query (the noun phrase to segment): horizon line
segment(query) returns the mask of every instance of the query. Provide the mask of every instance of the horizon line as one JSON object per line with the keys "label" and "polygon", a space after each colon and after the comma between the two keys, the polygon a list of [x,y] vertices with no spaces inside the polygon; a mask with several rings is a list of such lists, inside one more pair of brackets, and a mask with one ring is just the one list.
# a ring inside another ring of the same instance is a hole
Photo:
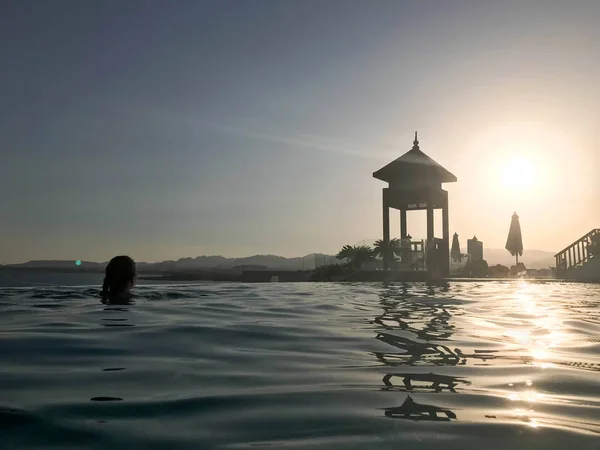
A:
{"label": "horizon line", "polygon": [[[215,254],[209,255],[185,256],[174,259],[167,259],[155,261],[150,261],[136,260],[136,263],[143,264],[157,264],[171,261],[176,262],[185,259],[212,258],[222,258],[227,260],[244,259],[256,257],[273,257],[287,259],[302,259],[317,256],[325,256],[335,258],[336,254],[331,254],[319,252],[314,252],[299,256],[283,256],[271,253],[259,253],[246,256],[237,256],[231,257]],[[7,263],[3,261],[0,265],[5,266],[16,265],[20,265],[37,262],[74,263],[77,261],[81,261],[81,263],[104,264],[108,263],[110,260],[102,261],[82,260],[74,258],[75,259],[33,259],[23,262],[9,262]],[[527,250],[524,250],[523,253],[530,252],[540,252],[556,255],[555,251],[535,249],[531,249]],[[497,248],[488,248],[487,251],[506,251],[505,249]],[[484,255],[486,250],[484,247]]]}

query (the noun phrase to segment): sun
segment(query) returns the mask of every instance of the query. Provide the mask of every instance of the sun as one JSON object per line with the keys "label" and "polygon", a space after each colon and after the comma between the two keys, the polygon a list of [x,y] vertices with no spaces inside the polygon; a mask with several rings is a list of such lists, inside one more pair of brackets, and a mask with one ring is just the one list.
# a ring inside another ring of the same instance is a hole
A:
{"label": "sun", "polygon": [[536,186],[539,177],[535,165],[531,160],[524,156],[516,155],[502,162],[499,168],[499,177],[504,189],[520,191],[532,189]]}
{"label": "sun", "polygon": [[553,127],[542,123],[524,121],[522,122],[508,122],[479,131],[470,143],[471,148],[476,149],[470,164],[482,187],[487,187],[480,194],[493,196],[495,202],[502,201],[506,209],[513,209],[526,203],[538,207],[551,198],[550,192],[555,192],[559,188],[561,169],[558,164],[570,142],[567,135]]}

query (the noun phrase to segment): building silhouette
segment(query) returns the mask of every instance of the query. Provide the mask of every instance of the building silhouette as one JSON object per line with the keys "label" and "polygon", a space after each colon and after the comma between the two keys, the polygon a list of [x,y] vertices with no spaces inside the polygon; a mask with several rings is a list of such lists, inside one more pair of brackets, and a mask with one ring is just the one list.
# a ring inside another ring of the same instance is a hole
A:
{"label": "building silhouette", "polygon": [[477,240],[476,235],[471,239],[467,240],[467,252],[470,256],[470,262],[483,261],[483,243]]}

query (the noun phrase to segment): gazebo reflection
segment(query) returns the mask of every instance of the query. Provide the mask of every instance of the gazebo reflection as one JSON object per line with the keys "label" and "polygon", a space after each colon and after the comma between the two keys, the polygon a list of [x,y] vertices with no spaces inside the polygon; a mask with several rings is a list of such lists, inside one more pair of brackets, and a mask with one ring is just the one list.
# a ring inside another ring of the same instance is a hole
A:
{"label": "gazebo reflection", "polygon": [[400,353],[374,352],[374,354],[379,361],[389,366],[408,365],[406,366],[423,365],[427,364],[439,366],[446,365],[456,366],[465,362],[457,353],[445,345],[430,343],[422,343],[406,338],[385,333],[378,333],[375,338],[404,351]]}
{"label": "gazebo reflection", "polygon": [[[390,373],[385,375],[382,380],[385,386],[383,390],[389,391],[393,390],[398,391],[412,391],[416,390],[440,392],[445,389],[453,393],[456,393],[455,387],[460,383],[471,384],[462,377],[457,377],[434,374],[433,371],[429,373]],[[403,387],[393,384],[392,379],[395,377],[402,379]],[[425,383],[425,385],[420,385],[414,386],[412,382]]]}
{"label": "gazebo reflection", "polygon": [[450,340],[455,329],[454,325],[450,323],[452,316],[456,309],[455,305],[444,305],[443,299],[437,302],[430,302],[422,296],[434,297],[436,293],[447,291],[448,285],[435,286],[430,284],[422,287],[420,292],[413,289],[411,293],[405,283],[399,286],[392,286],[380,294],[380,301],[383,311],[380,315],[374,317],[372,323],[379,325],[385,330],[395,330],[413,333],[417,339],[428,341]]}
{"label": "gazebo reflection", "polygon": [[411,396],[407,396],[401,406],[395,407],[384,408],[386,418],[387,417],[400,419],[434,421],[443,421],[448,422],[452,419],[458,419],[455,413],[449,409],[430,405],[416,403]]}
{"label": "gazebo reflection", "polygon": [[[471,384],[465,378],[436,373],[431,370],[425,372],[412,369],[421,366],[439,367],[464,365],[467,360],[459,349],[452,350],[447,344],[456,330],[451,318],[458,308],[450,302],[446,302],[443,294],[448,291],[448,285],[410,285],[404,284],[390,286],[380,294],[380,304],[383,309],[382,313],[373,318],[371,323],[377,326],[375,339],[392,347],[395,351],[380,351],[372,352],[378,361],[389,367],[406,366],[406,371],[384,374],[382,391],[397,392],[419,392],[425,395],[435,395],[443,391],[457,394],[457,386]],[[449,409],[429,404],[419,404],[409,395],[400,406],[384,408],[386,417],[400,419],[434,421],[449,421],[457,418],[455,413]]]}

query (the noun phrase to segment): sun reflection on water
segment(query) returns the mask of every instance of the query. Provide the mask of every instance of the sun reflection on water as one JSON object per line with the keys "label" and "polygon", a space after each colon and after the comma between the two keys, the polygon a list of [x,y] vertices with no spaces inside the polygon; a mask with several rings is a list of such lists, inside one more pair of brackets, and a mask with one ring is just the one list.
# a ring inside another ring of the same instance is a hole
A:
{"label": "sun reflection on water", "polygon": [[507,398],[512,401],[522,401],[530,403],[534,403],[542,400],[546,397],[544,394],[537,392],[533,390],[528,390],[530,391],[526,391],[518,393],[513,393],[509,394]]}
{"label": "sun reflection on water", "polygon": [[543,299],[537,291],[536,285],[524,281],[519,283],[518,290],[515,295],[513,309],[517,318],[514,322],[514,328],[506,331],[505,335],[510,338],[516,344],[527,351],[533,359],[534,364],[543,366],[549,364],[554,355],[552,349],[558,347],[566,340],[567,336],[563,329],[562,319],[557,310],[545,305]]}
{"label": "sun reflection on water", "polygon": [[[573,352],[581,347],[582,334],[575,325],[579,314],[590,314],[582,309],[588,305],[562,292],[565,286],[524,281],[504,283],[502,290],[493,285],[474,301],[457,288],[450,297],[442,288],[440,292],[420,291],[411,294],[411,286],[402,285],[395,291],[391,288],[382,294],[380,303],[383,311],[370,321],[379,345],[388,345],[372,353],[379,363],[392,368],[383,377],[382,391],[403,394],[402,400],[386,408],[386,417],[405,420],[452,421],[470,420],[478,415],[455,408],[451,396],[477,395],[485,389],[502,403],[500,408],[490,411],[483,407],[485,421],[501,420],[529,428],[543,429],[562,426],[564,417],[556,418],[555,410],[566,405],[573,407],[573,395],[564,395],[571,385],[557,388],[557,380],[574,375],[574,371],[596,370],[596,364],[580,358]],[[593,420],[585,422],[576,417],[569,427],[597,428]],[[464,369],[469,376],[461,377]],[[589,376],[579,373],[580,378]]]}
{"label": "sun reflection on water", "polygon": [[[511,327],[503,333],[505,337],[509,338],[511,343],[529,354],[532,359],[531,363],[542,369],[554,367],[553,361],[558,357],[555,350],[565,343],[570,338],[564,330],[563,319],[560,308],[552,307],[551,302],[545,303],[543,296],[545,292],[539,290],[535,283],[521,282],[514,296],[514,301],[511,307],[512,312],[511,316],[515,319]],[[519,403],[524,406],[514,409],[515,417],[532,428],[538,428],[540,424],[537,417],[533,417],[536,413],[531,405],[548,401],[547,395],[532,388],[534,380],[526,379],[522,382],[525,390],[514,392],[516,387],[514,383],[509,383],[510,392],[505,395],[509,401]]]}

